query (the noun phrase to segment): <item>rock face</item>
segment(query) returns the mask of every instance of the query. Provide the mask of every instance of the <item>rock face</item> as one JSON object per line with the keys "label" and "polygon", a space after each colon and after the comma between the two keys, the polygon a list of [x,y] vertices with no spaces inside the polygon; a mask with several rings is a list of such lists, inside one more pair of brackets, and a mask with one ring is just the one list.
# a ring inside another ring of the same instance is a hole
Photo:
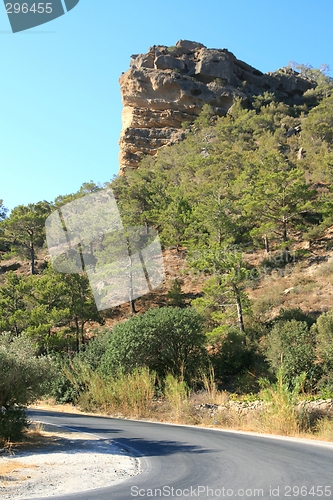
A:
{"label": "rock face", "polygon": [[152,46],[146,54],[133,55],[129,70],[120,77],[120,84],[123,103],[122,126],[120,141],[120,173],[124,173],[128,169],[136,168],[144,155],[153,155],[162,147],[182,140],[185,136],[182,126],[182,122],[192,122],[198,115],[205,104],[211,105],[217,115],[222,116],[227,113],[236,98],[241,98],[245,103],[254,95],[262,94],[266,91],[280,94],[281,98],[300,96],[315,85],[288,67],[276,72],[265,74],[238,59],[226,49],[208,49],[202,44],[181,39],[174,47],[160,46]]}

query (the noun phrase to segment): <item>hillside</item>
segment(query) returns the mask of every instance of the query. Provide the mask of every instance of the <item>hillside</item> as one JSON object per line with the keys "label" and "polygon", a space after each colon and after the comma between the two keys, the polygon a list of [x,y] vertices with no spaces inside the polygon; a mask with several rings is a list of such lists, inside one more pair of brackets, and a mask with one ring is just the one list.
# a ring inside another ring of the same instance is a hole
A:
{"label": "hillside", "polygon": [[[162,246],[166,276],[162,284],[147,294],[115,307],[98,311],[86,272],[59,273],[50,264],[45,235],[45,220],[53,211],[103,188],[92,181],[85,183],[77,193],[63,195],[52,201],[17,207],[8,215],[1,203],[0,240],[0,332],[4,338],[30,338],[40,354],[48,354],[65,364],[65,371],[54,378],[52,393],[59,401],[79,401],[88,408],[92,400],[97,407],[108,406],[99,391],[107,379],[118,390],[133,383],[156,388],[165,395],[174,382],[179,391],[196,390],[209,385],[244,394],[259,392],[262,384],[282,379],[287,391],[302,392],[310,397],[332,397],[333,393],[333,210],[332,178],[333,155],[333,82],[323,71],[299,64],[265,76],[237,59],[232,53],[182,41],[174,47],[156,47],[146,55],[134,56],[131,68],[121,79],[124,101],[123,160],[122,174],[102,187],[112,188],[126,233],[132,227],[143,227],[146,237],[157,232]],[[89,257],[92,265],[108,264],[119,241],[117,231],[111,231],[80,247],[81,262],[76,261],[78,253],[69,248],[65,261],[77,266]],[[83,229],[87,237],[96,220],[90,218]],[[181,140],[169,140],[171,128],[181,133]],[[164,92],[166,81],[173,92]],[[156,129],[163,141],[156,141]],[[108,293],[107,280],[101,284]]]}

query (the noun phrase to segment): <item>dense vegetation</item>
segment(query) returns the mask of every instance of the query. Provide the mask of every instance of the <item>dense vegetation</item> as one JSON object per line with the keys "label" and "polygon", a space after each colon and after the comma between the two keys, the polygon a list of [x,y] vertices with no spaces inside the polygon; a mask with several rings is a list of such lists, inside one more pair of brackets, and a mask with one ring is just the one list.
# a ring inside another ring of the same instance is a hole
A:
{"label": "dense vegetation", "polygon": [[[221,387],[240,392],[259,391],[259,378],[266,377],[272,381],[283,371],[284,383],[293,391],[302,379],[302,390],[324,396],[333,396],[333,311],[303,311],[299,308],[282,310],[273,317],[259,313],[249,295],[249,290],[260,287],[263,271],[273,272],[275,268],[292,270],[297,262],[306,260],[306,252],[298,244],[307,241],[309,246],[333,225],[333,82],[322,72],[301,65],[298,69],[317,82],[316,88],[293,100],[267,93],[254,97],[247,107],[237,100],[227,116],[216,118],[212,108],[205,106],[199,118],[192,124],[184,124],[188,136],[183,142],[161,150],[157,156],[146,158],[139,168],[104,185],[113,188],[125,226],[143,226],[158,230],[164,250],[171,247],[185,255],[188,273],[205,281],[201,291],[191,302],[185,300],[181,285],[181,276],[171,284],[168,296],[169,307],[149,310],[111,328],[103,325],[112,317],[113,311],[97,312],[86,274],[69,275],[57,273],[47,262],[36,268],[36,256],[46,254],[44,223],[47,216],[55,209],[70,201],[103,188],[91,182],[84,184],[78,193],[59,197],[51,203],[46,202],[16,207],[9,215],[0,201],[0,248],[3,266],[15,256],[30,261],[30,276],[11,271],[3,274],[0,290],[0,349],[7,350],[21,338],[27,339],[37,348],[34,363],[41,354],[51,357],[55,368],[63,370],[54,378],[53,393],[60,401],[76,400],[83,395],[97,405],[100,401],[91,392],[94,382],[101,387],[102,380],[113,380],[114,388],[119,377],[128,377],[126,384],[133,384],[132,375],[147,377],[147,387],[168,391],[170,376],[191,388],[201,388],[209,371]],[[263,257],[255,266],[246,256],[256,253]],[[94,326],[94,341],[87,333],[87,325]],[[2,405],[9,410],[12,403],[3,401]],[[16,369],[13,361],[9,369]]]}

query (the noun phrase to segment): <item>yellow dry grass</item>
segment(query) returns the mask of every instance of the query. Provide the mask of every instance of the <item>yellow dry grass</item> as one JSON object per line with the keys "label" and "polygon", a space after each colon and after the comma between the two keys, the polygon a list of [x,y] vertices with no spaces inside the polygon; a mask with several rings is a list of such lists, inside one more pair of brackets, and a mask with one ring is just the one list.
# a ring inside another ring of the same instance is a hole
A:
{"label": "yellow dry grass", "polygon": [[13,481],[21,481],[29,478],[30,477],[22,474],[22,469],[28,469],[37,468],[37,466],[32,464],[25,464],[17,460],[9,458],[4,458],[0,458],[0,485],[5,485],[9,483],[13,483]]}

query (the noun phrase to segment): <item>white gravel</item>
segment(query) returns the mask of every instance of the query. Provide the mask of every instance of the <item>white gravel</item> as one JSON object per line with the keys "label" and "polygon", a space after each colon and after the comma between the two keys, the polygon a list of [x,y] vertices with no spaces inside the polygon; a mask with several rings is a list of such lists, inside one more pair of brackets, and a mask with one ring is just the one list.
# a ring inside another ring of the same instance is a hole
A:
{"label": "white gravel", "polygon": [[12,455],[0,455],[0,467],[8,463],[15,463],[15,470],[10,473],[0,476],[0,498],[6,500],[25,500],[74,493],[113,485],[140,473],[140,467],[138,459],[130,455],[127,451],[116,446],[110,440],[106,440],[87,434],[79,434],[74,432],[61,435],[61,439],[51,446],[27,451],[19,451]]}

